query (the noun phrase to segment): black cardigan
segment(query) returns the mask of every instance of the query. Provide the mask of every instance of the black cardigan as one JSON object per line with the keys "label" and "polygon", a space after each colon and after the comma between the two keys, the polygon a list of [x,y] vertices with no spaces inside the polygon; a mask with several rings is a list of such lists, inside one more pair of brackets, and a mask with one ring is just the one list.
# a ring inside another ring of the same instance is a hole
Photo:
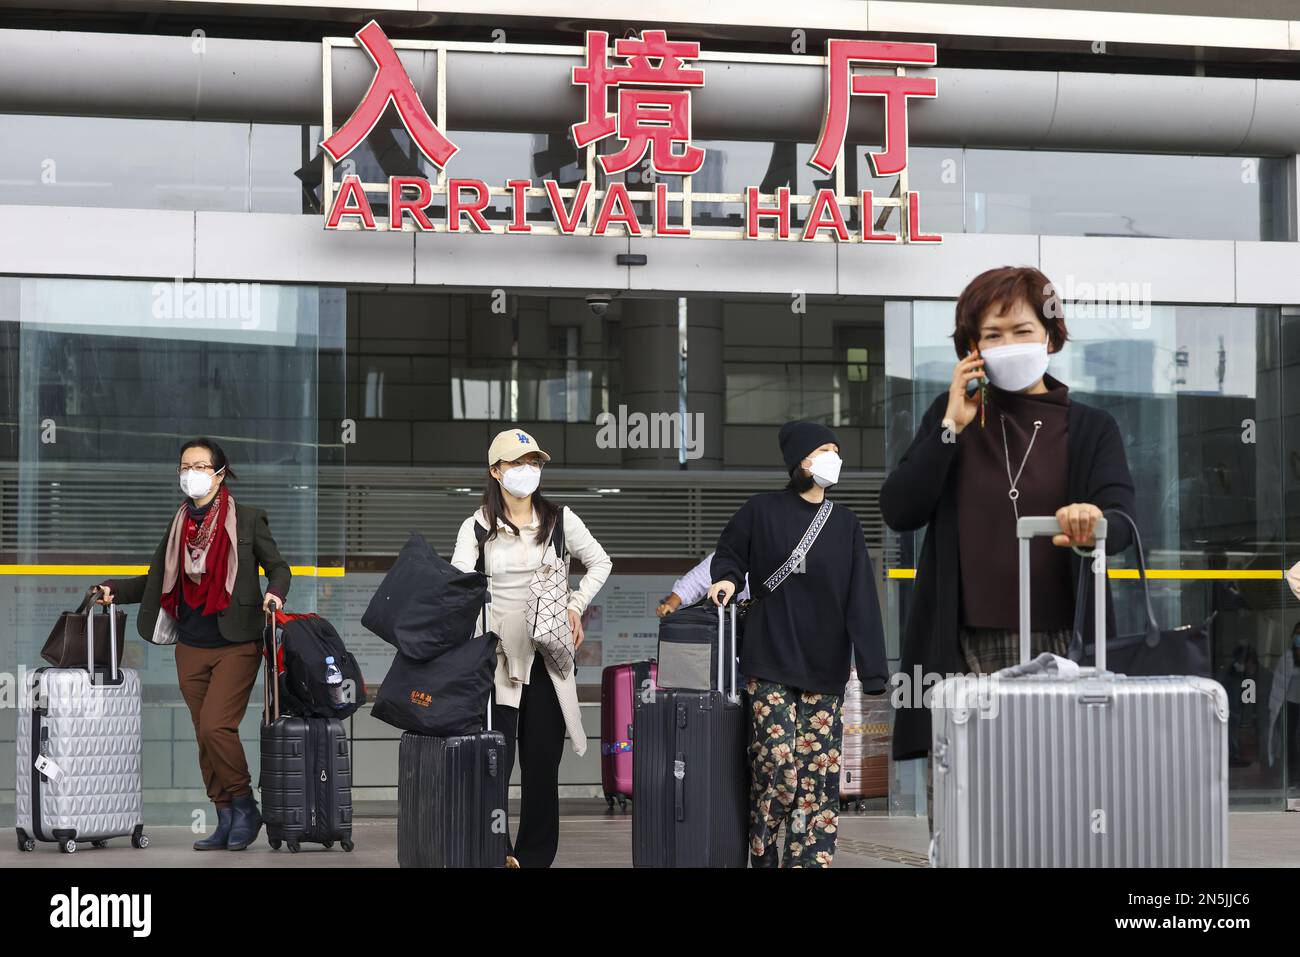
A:
{"label": "black cardigan", "polygon": [[[925,689],[914,686],[928,674],[945,675],[968,672],[958,642],[960,591],[956,495],[952,478],[962,442],[944,442],[942,420],[949,399],[946,390],[933,401],[905,455],[883,484],[879,501],[884,521],[898,533],[926,527],[901,646],[901,670],[906,694],[895,716],[893,756],[896,761],[928,755],[931,744],[930,710],[913,705]],[[1068,415],[1067,503],[1091,503],[1101,509],[1121,508],[1136,520],[1134,490],[1118,425],[1107,411],[1071,400]],[[1106,554],[1124,551],[1132,541],[1131,531],[1123,519],[1109,522]],[[1107,581],[1106,635],[1115,634],[1115,618]],[[1092,602],[1087,603],[1084,625],[1085,640],[1094,634]],[[1071,550],[1071,583],[1076,590],[1081,558]]]}

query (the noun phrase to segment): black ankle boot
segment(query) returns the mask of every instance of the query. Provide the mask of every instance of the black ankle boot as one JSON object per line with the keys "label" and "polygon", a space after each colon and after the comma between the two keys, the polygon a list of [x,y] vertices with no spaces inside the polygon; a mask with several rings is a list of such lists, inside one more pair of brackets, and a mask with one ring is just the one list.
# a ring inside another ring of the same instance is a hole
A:
{"label": "black ankle boot", "polygon": [[195,850],[205,850],[226,849],[233,818],[233,809],[229,806],[222,808],[217,808],[217,826],[213,833],[207,838],[196,840],[193,845]]}
{"label": "black ankle boot", "polygon": [[255,841],[263,822],[257,804],[251,793],[232,798],[233,818],[226,848],[230,850],[243,850]]}

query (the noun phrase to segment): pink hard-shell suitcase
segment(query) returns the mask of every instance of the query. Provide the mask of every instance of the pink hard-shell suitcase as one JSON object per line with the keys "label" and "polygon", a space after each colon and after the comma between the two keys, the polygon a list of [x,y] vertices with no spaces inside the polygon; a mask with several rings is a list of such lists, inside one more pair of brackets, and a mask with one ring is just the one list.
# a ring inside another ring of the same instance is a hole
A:
{"label": "pink hard-shell suitcase", "polygon": [[602,786],[608,805],[612,808],[616,799],[624,810],[633,793],[633,723],[634,703],[636,694],[651,690],[657,677],[657,665],[655,661],[642,661],[614,665],[604,668],[602,674],[601,703],[601,764]]}

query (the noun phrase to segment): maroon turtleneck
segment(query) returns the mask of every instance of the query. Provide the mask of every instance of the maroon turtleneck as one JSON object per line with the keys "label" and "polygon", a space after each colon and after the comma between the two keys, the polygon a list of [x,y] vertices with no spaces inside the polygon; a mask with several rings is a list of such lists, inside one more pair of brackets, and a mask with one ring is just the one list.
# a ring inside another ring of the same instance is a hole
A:
{"label": "maroon turtleneck", "polygon": [[[1019,516],[1051,515],[1066,504],[1067,466],[1068,388],[1052,376],[1044,376],[1045,394],[1011,393],[989,384],[985,425],[981,428],[978,415],[957,437],[956,488],[959,535],[961,622],[963,626],[1019,630],[1018,553],[1013,505],[1009,497],[1008,457],[1013,478],[1020,468],[1037,420],[1043,423],[1017,483]],[[1031,629],[1037,631],[1071,627],[1074,612],[1068,548],[1056,546],[1046,537],[1031,541]],[[1005,421],[1006,447],[1002,436]]]}

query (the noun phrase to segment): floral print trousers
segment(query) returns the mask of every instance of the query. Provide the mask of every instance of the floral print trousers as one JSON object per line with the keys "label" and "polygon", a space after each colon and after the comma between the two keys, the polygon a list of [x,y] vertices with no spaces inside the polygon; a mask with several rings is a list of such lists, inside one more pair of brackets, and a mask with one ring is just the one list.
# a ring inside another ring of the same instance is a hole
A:
{"label": "floral print trousers", "polygon": [[842,737],[841,696],[822,693],[807,693],[776,682],[746,678],[746,688],[752,725],[749,753],[751,772],[750,832],[751,865],[755,867],[777,867],[779,829],[785,824],[785,849],[781,867],[830,867],[836,846]]}

